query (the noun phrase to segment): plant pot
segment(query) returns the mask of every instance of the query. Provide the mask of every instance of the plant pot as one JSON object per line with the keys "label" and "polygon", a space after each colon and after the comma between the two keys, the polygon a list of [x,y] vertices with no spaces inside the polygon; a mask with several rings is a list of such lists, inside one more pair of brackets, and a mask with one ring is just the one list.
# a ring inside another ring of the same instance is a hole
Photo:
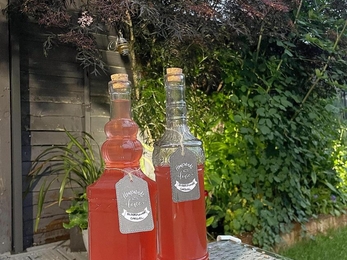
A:
{"label": "plant pot", "polygon": [[70,248],[71,252],[79,252],[86,251],[85,244],[83,240],[83,238],[82,233],[80,228],[76,226],[70,229]]}
{"label": "plant pot", "polygon": [[83,231],[82,229],[82,236],[85,247],[87,252],[88,252],[88,229],[84,229]]}

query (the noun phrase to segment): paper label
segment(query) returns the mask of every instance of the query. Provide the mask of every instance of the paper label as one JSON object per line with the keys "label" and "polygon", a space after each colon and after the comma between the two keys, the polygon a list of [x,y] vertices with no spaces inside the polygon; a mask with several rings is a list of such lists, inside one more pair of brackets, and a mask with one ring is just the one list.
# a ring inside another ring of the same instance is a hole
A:
{"label": "paper label", "polygon": [[119,220],[120,232],[123,234],[135,233],[140,232],[150,231],[154,229],[154,225],[152,212],[150,200],[149,191],[147,182],[140,178],[134,175],[131,176],[127,175],[117,182],[115,186],[116,190],[116,195],[118,210],[118,216]]}
{"label": "paper label", "polygon": [[199,181],[198,176],[197,163],[197,159],[194,153],[185,148],[183,154],[181,146],[171,155],[170,160],[170,171],[172,191],[172,198],[174,202],[181,202],[185,201],[196,200],[200,198]]}

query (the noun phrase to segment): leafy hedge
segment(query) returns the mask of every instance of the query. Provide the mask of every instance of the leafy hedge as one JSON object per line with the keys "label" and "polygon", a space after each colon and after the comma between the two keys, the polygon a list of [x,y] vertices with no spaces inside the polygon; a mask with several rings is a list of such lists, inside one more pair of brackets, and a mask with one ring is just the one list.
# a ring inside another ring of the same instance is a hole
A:
{"label": "leafy hedge", "polygon": [[[293,70],[288,69],[291,59],[261,58],[255,64],[253,56],[234,58],[238,54],[223,53],[221,63],[225,76],[224,80],[225,86],[224,91],[211,97],[214,105],[209,112],[213,121],[210,125],[211,129],[200,136],[204,141],[207,155],[206,168],[206,187],[210,193],[208,204],[208,223],[213,229],[222,224],[224,233],[239,234],[243,232],[253,232],[253,244],[266,247],[280,242],[280,233],[290,231],[292,221],[304,223],[311,217],[321,213],[341,214],[346,203],[345,196],[337,187],[341,184],[341,178],[334,167],[342,163],[341,156],[345,157],[344,151],[345,145],[341,133],[345,126],[340,120],[341,114],[334,98],[313,97],[307,100],[305,105],[301,106],[304,96],[297,90],[299,82],[292,76]],[[297,76],[301,72],[296,70]],[[281,64],[281,70],[277,64]]]}
{"label": "leafy hedge", "polygon": [[[341,96],[346,88],[347,54],[347,14],[336,6],[337,1],[299,1],[299,5],[290,12],[284,9],[273,13],[271,19],[262,18],[251,30],[259,29],[255,37],[240,44],[242,36],[233,43],[218,45],[213,51],[204,49],[192,44],[185,49],[191,67],[186,67],[184,59],[175,65],[184,67],[187,76],[190,129],[203,141],[206,154],[205,179],[208,230],[212,236],[222,233],[237,235],[247,232],[252,233],[253,243],[267,249],[280,241],[280,234],[291,230],[293,222],[304,223],[319,214],[345,214],[347,181],[346,166],[347,154],[344,113]],[[160,74],[152,72],[160,63],[160,47],[157,45],[159,56],[153,56],[153,65],[141,84],[141,94],[134,112],[136,119],[153,140],[158,139],[164,129],[164,91]],[[215,84],[219,79],[221,84],[212,91],[199,89],[202,74],[205,83],[211,81]],[[276,28],[275,22],[281,19],[281,15],[288,28]]]}

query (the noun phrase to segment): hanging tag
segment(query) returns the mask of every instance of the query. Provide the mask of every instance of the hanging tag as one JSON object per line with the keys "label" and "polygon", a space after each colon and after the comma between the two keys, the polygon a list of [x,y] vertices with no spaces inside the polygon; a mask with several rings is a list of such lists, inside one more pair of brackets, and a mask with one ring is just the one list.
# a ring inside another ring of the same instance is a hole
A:
{"label": "hanging tag", "polygon": [[181,202],[185,201],[196,200],[200,198],[199,182],[198,177],[197,163],[197,159],[194,153],[184,148],[183,153],[182,152],[182,148],[180,147],[171,155],[170,160],[170,169],[172,192],[172,198],[174,202]]}
{"label": "hanging tag", "polygon": [[116,196],[118,208],[118,216],[119,220],[120,232],[123,234],[135,233],[139,232],[150,231],[154,229],[153,216],[150,202],[149,191],[147,182],[138,177],[134,175],[131,176],[127,175],[117,182],[115,186],[116,190]]}

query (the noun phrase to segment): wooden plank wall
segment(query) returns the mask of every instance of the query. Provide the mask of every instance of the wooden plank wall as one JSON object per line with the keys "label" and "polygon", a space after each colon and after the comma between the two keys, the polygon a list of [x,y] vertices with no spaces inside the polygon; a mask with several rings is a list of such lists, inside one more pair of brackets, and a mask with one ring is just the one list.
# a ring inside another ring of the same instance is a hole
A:
{"label": "wooden plank wall", "polygon": [[[0,254],[12,250],[11,239],[12,241],[11,232],[12,217],[11,208],[11,135],[11,130],[10,91],[10,70],[9,43],[10,39],[7,21],[5,15],[0,12],[0,32],[1,36],[0,43],[0,134],[0,201]],[[0,0],[0,7],[6,6],[8,0]]]}
{"label": "wooden plank wall", "polygon": [[[44,38],[40,30],[32,31],[28,34],[23,34],[21,42],[21,85],[22,107],[23,181],[23,189],[27,188],[27,176],[33,160],[45,149],[54,145],[64,145],[67,140],[64,128],[76,135],[84,131],[89,132],[101,146],[105,139],[105,135],[103,129],[105,124],[109,119],[109,98],[107,84],[110,78],[110,73],[103,74],[96,76],[84,71],[75,59],[75,50],[67,46],[60,46],[50,51],[48,57],[44,57],[42,46]],[[33,227],[36,214],[38,193],[43,181],[39,180],[26,196],[23,203],[24,239],[24,248],[34,245],[38,245],[68,238],[70,232],[62,227],[62,223],[68,219],[64,211],[70,204],[67,200],[60,207],[56,205],[50,206],[56,200],[60,183],[55,181],[47,195],[45,206],[38,232],[34,232]],[[108,53],[109,58],[108,63],[113,66],[112,72],[128,72],[130,68],[130,60],[122,60],[118,53]]]}
{"label": "wooden plank wall", "polygon": [[[73,133],[84,131],[84,74],[83,70],[75,60],[75,51],[68,47],[60,47],[51,51],[48,57],[43,56],[43,37],[38,34],[25,34],[21,40],[21,83],[22,137],[23,183],[23,190],[27,188],[27,175],[30,170],[31,162],[45,149],[54,145],[60,145],[66,143],[67,139],[64,128]],[[48,193],[38,232],[34,232],[33,228],[36,215],[38,192],[44,180],[39,180],[32,188],[25,197],[23,202],[24,248],[68,238],[70,233],[61,226],[67,219],[64,209],[68,208],[69,202],[65,202],[60,207],[56,205],[48,207],[52,202],[56,201],[60,185],[58,181],[53,183]]]}

